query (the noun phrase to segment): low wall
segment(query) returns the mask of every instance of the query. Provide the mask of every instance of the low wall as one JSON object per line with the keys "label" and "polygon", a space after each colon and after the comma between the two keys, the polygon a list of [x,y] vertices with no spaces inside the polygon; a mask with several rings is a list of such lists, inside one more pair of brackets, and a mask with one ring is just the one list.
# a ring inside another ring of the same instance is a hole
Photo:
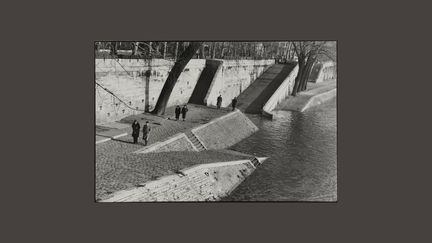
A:
{"label": "low wall", "polygon": [[[127,116],[136,114],[141,112],[129,108],[128,106],[139,110],[143,110],[147,107],[151,110],[155,105],[174,62],[162,59],[153,59],[149,60],[139,59],[95,59],[95,81],[112,92],[126,103],[126,105],[102,88],[96,84],[95,96],[96,110],[96,124],[104,123],[119,120]],[[191,59],[180,76],[173,90],[168,102],[168,106],[187,103],[191,95],[199,77],[205,65],[205,59]],[[145,74],[150,74],[149,78]]]}
{"label": "low wall", "polygon": [[247,177],[256,169],[256,165],[260,164],[268,158],[255,158],[260,162],[255,164],[248,160],[244,160],[216,163],[204,164],[181,170],[181,174],[166,176],[159,179],[142,184],[138,187],[131,189],[115,192],[112,197],[100,202],[135,202],[158,201],[216,201],[228,195]]}
{"label": "low wall", "polygon": [[159,152],[180,151],[198,151],[198,150],[187,137],[184,133],[180,133],[171,137],[166,140],[161,142],[157,142],[137,151],[133,152],[136,153],[142,153]]}
{"label": "low wall", "polygon": [[215,75],[205,98],[204,101],[207,105],[212,105],[216,106],[217,98],[220,94],[222,97],[222,107],[226,107],[229,106],[233,98],[237,96],[243,91],[260,75],[271,65],[274,64],[274,59],[269,60],[214,60],[216,65],[220,64],[218,62],[223,61]]}
{"label": "low wall", "polygon": [[312,96],[309,100],[300,110],[302,112],[311,107],[319,105],[324,102],[333,98],[337,95],[337,89],[335,88],[333,89],[323,93]]}
{"label": "low wall", "polygon": [[272,117],[271,116],[271,111],[273,111],[280,102],[285,99],[291,94],[298,71],[299,68],[297,64],[289,75],[286,78],[265,104],[263,108],[263,115]]}
{"label": "low wall", "polygon": [[226,115],[213,120],[208,123],[196,128],[192,129],[192,132],[207,149],[222,149],[227,148],[237,143],[255,133],[258,129],[243,113],[237,110]]}

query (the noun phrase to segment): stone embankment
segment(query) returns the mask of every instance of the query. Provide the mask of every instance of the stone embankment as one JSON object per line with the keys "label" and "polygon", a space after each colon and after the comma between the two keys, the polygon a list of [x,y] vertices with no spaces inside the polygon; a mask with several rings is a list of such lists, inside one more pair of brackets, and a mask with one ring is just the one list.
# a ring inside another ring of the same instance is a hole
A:
{"label": "stone embankment", "polygon": [[336,96],[337,93],[336,80],[326,81],[318,83],[308,83],[308,90],[297,94],[297,96],[293,97],[291,96],[287,99],[280,103],[276,108],[276,110],[283,110],[298,111],[302,112],[309,108],[320,104]]}
{"label": "stone embankment", "polygon": [[241,160],[222,162],[203,164],[198,165],[178,171],[176,174],[165,176],[158,179],[141,184],[133,188],[116,192],[109,198],[100,202],[133,202],[176,201],[216,201],[227,196],[267,158],[255,158],[247,160]]}

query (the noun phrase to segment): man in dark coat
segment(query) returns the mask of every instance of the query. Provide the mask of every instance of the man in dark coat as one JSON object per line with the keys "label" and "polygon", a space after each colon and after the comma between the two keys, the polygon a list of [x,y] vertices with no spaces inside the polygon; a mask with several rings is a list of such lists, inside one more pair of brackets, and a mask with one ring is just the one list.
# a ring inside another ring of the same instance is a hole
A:
{"label": "man in dark coat", "polygon": [[148,139],[149,133],[151,129],[149,126],[149,122],[147,120],[146,123],[143,127],[143,138],[145,145],[146,146],[148,142]]}
{"label": "man in dark coat", "polygon": [[134,120],[133,124],[132,125],[132,131],[133,129],[132,134],[133,140],[134,142],[132,143],[137,144],[138,139],[140,131],[140,124],[136,121],[138,120]]}
{"label": "man in dark coat", "polygon": [[222,101],[222,98],[220,94],[217,98],[217,109],[220,109]]}
{"label": "man in dark coat", "polygon": [[234,99],[232,101],[232,111],[234,111],[237,103],[237,99],[235,96]]}
{"label": "man in dark coat", "polygon": [[182,108],[181,110],[182,114],[183,121],[185,121],[187,111],[188,111],[187,105],[185,104]]}
{"label": "man in dark coat", "polygon": [[181,109],[179,105],[177,105],[175,109],[175,114],[176,120],[178,120],[181,112]]}

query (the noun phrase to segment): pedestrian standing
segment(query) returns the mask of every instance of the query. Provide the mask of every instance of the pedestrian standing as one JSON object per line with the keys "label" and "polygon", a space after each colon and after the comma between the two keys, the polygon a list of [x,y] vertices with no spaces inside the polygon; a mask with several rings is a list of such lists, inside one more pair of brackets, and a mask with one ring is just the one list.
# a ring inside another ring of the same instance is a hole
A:
{"label": "pedestrian standing", "polygon": [[181,112],[181,109],[179,105],[177,105],[175,109],[175,114],[176,120],[178,120]]}
{"label": "pedestrian standing", "polygon": [[183,121],[185,121],[186,115],[186,114],[188,111],[187,105],[185,104],[182,109],[182,111],[181,109]]}
{"label": "pedestrian standing", "polygon": [[140,124],[136,121],[138,120],[134,120],[134,122],[132,124],[132,131],[133,129],[132,134],[133,140],[134,142],[132,143],[137,144],[140,131]]}
{"label": "pedestrian standing", "polygon": [[222,98],[220,94],[217,98],[217,109],[220,109],[222,101]]}
{"label": "pedestrian standing", "polygon": [[143,139],[145,144],[144,145],[146,146],[148,142],[149,133],[151,129],[149,125],[149,123],[147,120],[145,124],[143,127]]}
{"label": "pedestrian standing", "polygon": [[237,103],[237,97],[234,97],[233,101],[232,99],[232,111],[234,111]]}

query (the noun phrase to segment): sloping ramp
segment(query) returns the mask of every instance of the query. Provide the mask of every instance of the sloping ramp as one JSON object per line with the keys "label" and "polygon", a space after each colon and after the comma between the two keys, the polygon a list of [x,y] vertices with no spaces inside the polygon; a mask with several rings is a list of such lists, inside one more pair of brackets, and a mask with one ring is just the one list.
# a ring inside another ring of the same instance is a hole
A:
{"label": "sloping ramp", "polygon": [[290,64],[274,64],[266,71],[260,76],[243,92],[239,95],[238,100],[237,108],[244,112],[256,114],[261,112],[261,108],[278,88],[280,85],[287,77],[294,68],[296,64],[292,63]]}

